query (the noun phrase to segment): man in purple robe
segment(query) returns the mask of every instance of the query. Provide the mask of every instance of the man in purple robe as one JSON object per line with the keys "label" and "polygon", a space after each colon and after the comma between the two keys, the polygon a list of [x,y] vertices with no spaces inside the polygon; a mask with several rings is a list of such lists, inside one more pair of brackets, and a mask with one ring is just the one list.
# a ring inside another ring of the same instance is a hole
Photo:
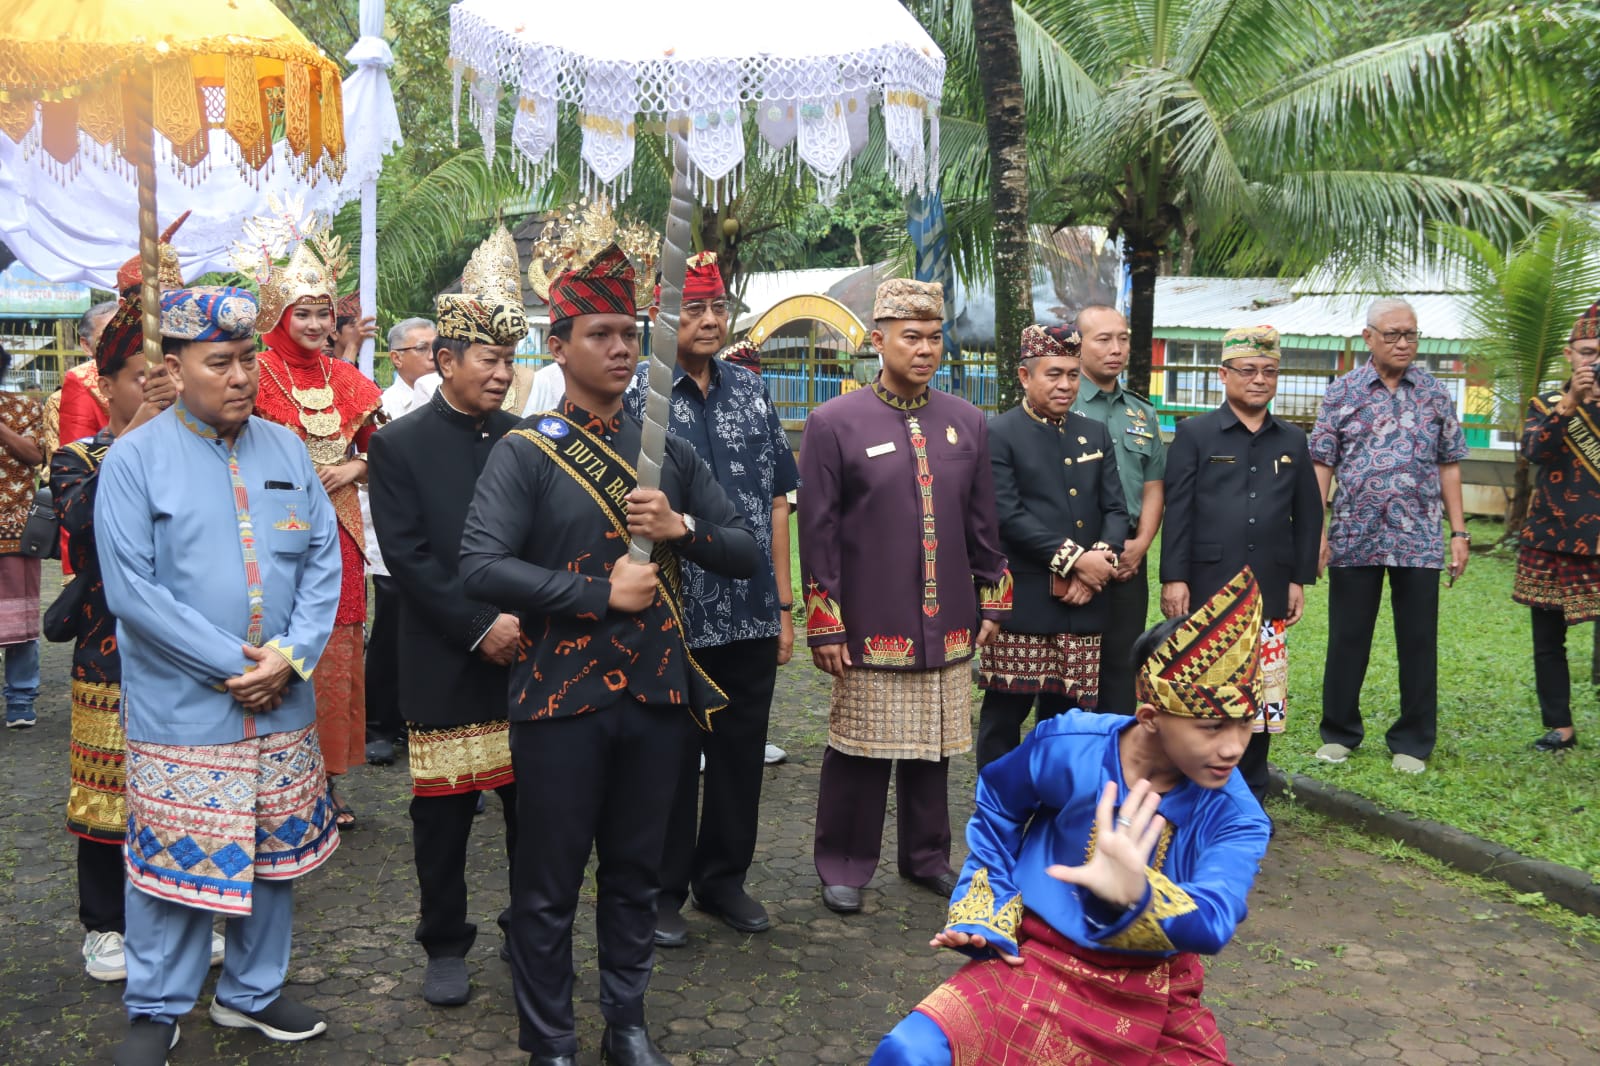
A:
{"label": "man in purple robe", "polygon": [[951,870],[947,785],[948,758],[971,748],[971,657],[994,636],[1011,606],[1011,578],[1000,550],[985,418],[976,406],[930,387],[942,352],[943,293],[940,285],[897,279],[880,285],[875,302],[872,340],[884,367],[873,385],[822,404],[808,419],[801,454],[800,554],[804,581],[807,638],[816,665],[834,677],[829,734],[820,776],[814,855],[825,906],[843,914],[861,909],[861,893],[878,865],[891,761],[897,760],[899,874],[948,899],[957,879]]}

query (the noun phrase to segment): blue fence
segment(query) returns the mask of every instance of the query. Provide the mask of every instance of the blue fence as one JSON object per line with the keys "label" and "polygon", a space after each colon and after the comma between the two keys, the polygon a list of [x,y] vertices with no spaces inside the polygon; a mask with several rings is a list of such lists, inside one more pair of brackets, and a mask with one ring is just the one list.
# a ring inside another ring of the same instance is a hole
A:
{"label": "blue fence", "polygon": [[[840,395],[845,389],[845,382],[856,380],[849,364],[828,359],[768,361],[763,359],[762,376],[777,409],[780,419],[788,423],[803,423],[812,408]],[[935,375],[933,386],[963,397],[981,408],[992,410],[997,400],[995,369],[991,362],[945,363]]]}

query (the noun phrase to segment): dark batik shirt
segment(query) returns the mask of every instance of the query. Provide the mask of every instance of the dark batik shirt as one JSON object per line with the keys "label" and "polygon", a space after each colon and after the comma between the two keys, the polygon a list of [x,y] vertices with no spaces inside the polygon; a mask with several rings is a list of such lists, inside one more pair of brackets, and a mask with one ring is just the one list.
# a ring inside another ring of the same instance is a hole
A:
{"label": "dark batik shirt", "polygon": [[1370,361],[1329,385],[1308,446],[1313,461],[1333,468],[1338,486],[1332,504],[1328,533],[1332,566],[1444,567],[1440,464],[1458,463],[1470,454],[1450,394],[1421,366],[1409,366],[1391,394]]}
{"label": "dark batik shirt", "polygon": [[[659,591],[652,605],[636,615],[608,609],[610,569],[628,546],[589,491],[529,437],[538,433],[566,448],[575,438],[559,421],[537,416],[524,420],[495,446],[478,481],[462,539],[460,569],[467,594],[519,615],[522,645],[509,673],[509,718],[515,722],[567,716],[598,710],[627,697],[646,704],[688,705],[696,688],[679,623]],[[674,510],[695,517],[696,533],[670,548],[684,559],[731,577],[749,577],[759,565],[755,539],[711,473],[686,442],[668,436],[660,484]],[[562,414],[632,466],[640,453],[641,429],[638,420],[619,414],[606,421],[565,401]]]}
{"label": "dark batik shirt", "polygon": [[68,558],[77,581],[91,581],[79,611],[77,640],[73,652],[72,678],[77,681],[95,683],[120,683],[121,674],[116,635],[116,623],[107,606],[104,585],[95,555],[94,510],[100,463],[115,437],[104,428],[96,436],[62,447],[54,453],[50,465],[50,486],[60,527],[67,535]]}
{"label": "dark batik shirt", "polygon": [[1546,551],[1587,556],[1600,555],[1600,403],[1584,403],[1564,419],[1554,411],[1565,390],[1535,397],[1529,406],[1522,442],[1523,455],[1538,468],[1527,518],[1520,537],[1522,545]]}
{"label": "dark batik shirt", "polygon": [[[713,358],[710,362],[710,386],[705,394],[681,366],[675,366],[669,432],[689,442],[699,457],[707,464],[755,536],[762,563],[750,579],[723,578],[689,562],[682,567],[684,612],[690,647],[698,648],[777,636],[780,630],[780,602],[788,599],[788,590],[778,591],[772,564],[771,501],[798,488],[798,471],[785,434],[761,379],[750,371]],[[627,412],[642,421],[646,404],[648,367],[641,364],[623,402]]]}

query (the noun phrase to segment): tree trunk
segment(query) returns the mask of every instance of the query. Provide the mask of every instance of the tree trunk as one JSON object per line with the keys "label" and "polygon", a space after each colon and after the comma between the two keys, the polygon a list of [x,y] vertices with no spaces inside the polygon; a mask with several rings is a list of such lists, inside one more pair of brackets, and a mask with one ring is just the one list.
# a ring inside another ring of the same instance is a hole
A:
{"label": "tree trunk", "polygon": [[1033,321],[1031,252],[1028,236],[1028,202],[1025,109],[1018,47],[1011,0],[972,0],[974,25],[983,28],[976,38],[975,57],[985,105],[991,179],[991,197],[995,220],[992,267],[996,300],[995,337],[998,411],[1014,406],[1020,398],[1017,370],[1021,331]]}
{"label": "tree trunk", "polygon": [[1159,249],[1154,241],[1141,234],[1126,231],[1123,235],[1125,263],[1131,282],[1131,293],[1128,319],[1131,337],[1127,368],[1127,388],[1142,395],[1149,396],[1153,356],[1153,315],[1156,281],[1159,263]]}

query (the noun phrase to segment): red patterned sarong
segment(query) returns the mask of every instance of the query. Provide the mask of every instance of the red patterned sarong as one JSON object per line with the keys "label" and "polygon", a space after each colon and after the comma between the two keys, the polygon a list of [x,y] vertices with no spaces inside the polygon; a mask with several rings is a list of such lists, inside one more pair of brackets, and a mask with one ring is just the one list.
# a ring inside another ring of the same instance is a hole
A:
{"label": "red patterned sarong", "polygon": [[1517,603],[1545,610],[1561,611],[1568,626],[1600,619],[1600,557],[1554,552],[1523,546],[1519,551],[1514,581],[1513,601]]}
{"label": "red patterned sarong", "polygon": [[1025,694],[1047,693],[1067,696],[1075,707],[1093,711],[1097,705],[1101,658],[1101,634],[1048,634],[1016,633],[1003,629],[981,650],[979,684],[982,689]]}
{"label": "red patterned sarong", "polygon": [[1068,942],[1032,913],[1023,916],[1019,949],[1026,962],[1016,968],[998,959],[971,961],[914,1008],[939,1025],[951,1045],[953,1066],[1191,1066],[1203,1063],[1227,1063],[1225,1042],[1210,1011],[1201,1002],[1204,972],[1197,956],[1188,952],[1160,959],[1088,950]]}
{"label": "red patterned sarong", "polygon": [[346,773],[351,765],[359,765],[364,761],[365,741],[365,706],[363,628],[359,623],[350,625],[336,624],[312,675],[315,696],[316,727],[327,774],[337,776]]}

